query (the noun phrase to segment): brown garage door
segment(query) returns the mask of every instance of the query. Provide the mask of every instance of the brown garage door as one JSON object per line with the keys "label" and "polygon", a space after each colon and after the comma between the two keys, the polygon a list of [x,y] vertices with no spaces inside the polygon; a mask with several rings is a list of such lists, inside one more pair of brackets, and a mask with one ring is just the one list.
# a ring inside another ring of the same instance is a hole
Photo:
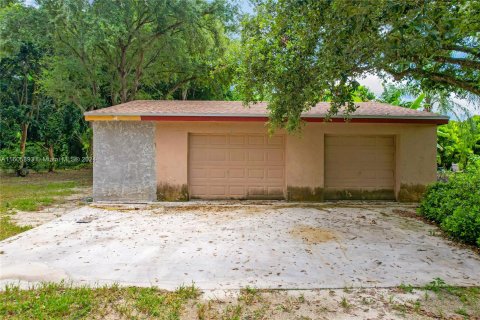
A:
{"label": "brown garage door", "polygon": [[214,199],[278,199],[284,197],[284,184],[285,142],[284,136],[278,135],[272,137],[262,134],[189,134],[189,192],[191,198]]}
{"label": "brown garage door", "polygon": [[395,170],[395,140],[393,136],[334,136],[325,135],[325,199],[379,199],[386,200],[395,198],[394,192]]}

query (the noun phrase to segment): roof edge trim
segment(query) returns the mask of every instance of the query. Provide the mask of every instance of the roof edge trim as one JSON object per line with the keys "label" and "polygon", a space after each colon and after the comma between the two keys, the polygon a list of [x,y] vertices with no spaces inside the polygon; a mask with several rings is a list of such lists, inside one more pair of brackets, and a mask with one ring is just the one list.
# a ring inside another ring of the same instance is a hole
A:
{"label": "roof edge trim", "polygon": [[[267,122],[269,117],[257,115],[220,115],[214,114],[207,115],[197,114],[193,115],[181,114],[169,115],[165,114],[159,115],[134,115],[130,114],[116,115],[91,115],[85,114],[85,121],[209,121],[232,122]],[[346,118],[337,116],[330,118],[329,122],[373,123],[408,123],[431,124],[435,124],[439,125],[448,123],[449,117],[443,116],[433,117],[411,116],[353,116]],[[326,117],[320,116],[302,116],[301,119],[307,122],[324,122]]]}

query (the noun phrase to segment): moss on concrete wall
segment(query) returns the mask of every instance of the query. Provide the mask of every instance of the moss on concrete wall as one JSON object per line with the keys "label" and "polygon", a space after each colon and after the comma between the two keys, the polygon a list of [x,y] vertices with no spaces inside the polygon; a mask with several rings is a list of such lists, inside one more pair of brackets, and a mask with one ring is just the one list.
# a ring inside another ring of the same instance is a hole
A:
{"label": "moss on concrete wall", "polygon": [[400,189],[398,195],[398,201],[403,202],[419,202],[423,196],[426,190],[426,186],[425,185],[417,184],[401,184]]}
{"label": "moss on concrete wall", "polygon": [[323,188],[299,187],[287,186],[287,201],[293,201],[320,202],[324,201],[324,195]]}
{"label": "moss on concrete wall", "polygon": [[157,201],[188,201],[189,199],[188,187],[186,184],[180,185],[162,184],[157,185]]}

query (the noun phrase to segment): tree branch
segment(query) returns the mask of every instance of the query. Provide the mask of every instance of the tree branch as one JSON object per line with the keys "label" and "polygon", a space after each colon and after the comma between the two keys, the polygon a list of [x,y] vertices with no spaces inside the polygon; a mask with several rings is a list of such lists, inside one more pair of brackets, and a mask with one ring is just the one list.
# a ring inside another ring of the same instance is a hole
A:
{"label": "tree branch", "polygon": [[183,85],[189,82],[190,81],[197,79],[195,78],[197,77],[194,76],[184,79],[178,83],[171,89],[167,92],[166,96],[168,96],[172,94],[177,90]]}
{"label": "tree branch", "polygon": [[457,58],[441,56],[436,56],[432,58],[438,62],[446,63],[450,63],[459,65],[470,68],[473,68],[477,70],[480,70],[480,62],[478,61],[467,59],[461,58]]}
{"label": "tree branch", "polygon": [[461,46],[459,45],[446,45],[445,44],[444,49],[449,50],[462,52],[467,53],[473,55],[478,58],[480,58],[480,51],[473,48]]}

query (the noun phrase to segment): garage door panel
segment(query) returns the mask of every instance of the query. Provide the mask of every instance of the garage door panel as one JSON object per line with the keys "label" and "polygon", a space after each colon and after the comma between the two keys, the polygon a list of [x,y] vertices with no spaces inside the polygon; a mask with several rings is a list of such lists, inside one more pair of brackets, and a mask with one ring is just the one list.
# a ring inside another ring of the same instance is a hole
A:
{"label": "garage door panel", "polygon": [[284,172],[285,152],[284,148],[285,142],[284,136],[275,136],[271,137],[261,134],[233,134],[217,135],[191,134],[189,141],[189,190],[192,198],[218,199],[227,198],[283,198],[284,192]]}
{"label": "garage door panel", "polygon": [[218,168],[216,169],[210,169],[209,176],[209,177],[214,178],[226,178],[228,173],[228,170],[224,168]]}
{"label": "garage door panel", "polygon": [[229,156],[229,160],[231,161],[242,162],[246,161],[247,157],[247,152],[246,150],[238,149],[230,149],[232,150],[228,150]]}
{"label": "garage door panel", "polygon": [[222,145],[226,145],[227,143],[227,136],[223,135],[212,135],[208,137],[207,142],[208,140],[208,145],[215,145],[217,146]]}
{"label": "garage door panel", "polygon": [[326,197],[329,198],[329,195],[335,195],[332,199],[343,194],[348,194],[353,197],[357,196],[361,197],[364,191],[370,192],[370,196],[375,196],[375,192],[379,191],[379,196],[383,199],[394,196],[395,166],[395,141],[393,136],[333,136],[327,135],[325,138],[325,183]]}
{"label": "garage door panel", "polygon": [[265,143],[265,136],[261,135],[249,135],[248,138],[248,144],[251,145],[259,145],[263,146]]}
{"label": "garage door panel", "polygon": [[245,136],[241,135],[231,135],[229,136],[228,137],[230,146],[231,145],[235,145],[233,146],[240,145],[245,145]]}
{"label": "garage door panel", "polygon": [[208,136],[202,135],[196,135],[190,137],[190,142],[192,145],[199,146],[204,145],[208,145]]}
{"label": "garage door panel", "polygon": [[267,161],[276,163],[281,162],[283,163],[284,161],[284,150],[272,149],[264,151],[266,152],[266,159]]}
{"label": "garage door panel", "polygon": [[260,179],[264,179],[265,177],[265,169],[263,168],[259,168],[257,169],[248,169],[248,177],[249,179],[253,179],[257,180]]}
{"label": "garage door panel", "polygon": [[267,187],[267,192],[269,196],[282,196],[283,194],[283,188],[277,187]]}
{"label": "garage door panel", "polygon": [[284,142],[284,140],[282,136],[272,136],[267,139],[267,144],[273,146],[283,146]]}
{"label": "garage door panel", "polygon": [[229,178],[239,179],[243,179],[246,178],[246,169],[244,168],[230,168],[229,171]]}
{"label": "garage door panel", "polygon": [[207,189],[208,189],[208,185],[204,185],[198,184],[194,186],[191,186],[190,188],[190,192],[195,195],[200,197],[208,194]]}
{"label": "garage door panel", "polygon": [[209,194],[211,194],[215,196],[224,196],[227,194],[226,190],[226,186],[224,185],[209,185],[208,188]]}
{"label": "garage door panel", "polygon": [[231,185],[227,187],[229,191],[227,197],[242,197],[245,193],[245,187],[241,185]]}
{"label": "garage door panel", "polygon": [[206,168],[200,168],[198,167],[191,170],[190,175],[192,179],[208,178],[208,169]]}
{"label": "garage door panel", "polygon": [[283,167],[280,167],[276,168],[268,168],[267,171],[267,178],[272,179],[278,179],[283,181],[284,179],[284,169]]}
{"label": "garage door panel", "polygon": [[222,162],[227,160],[227,150],[221,149],[210,149],[208,153],[208,161]]}
{"label": "garage door panel", "polygon": [[265,161],[265,150],[257,149],[251,149],[253,150],[248,150],[248,160],[251,161],[259,162],[260,161]]}
{"label": "garage door panel", "polygon": [[267,195],[266,188],[263,186],[249,186],[248,189],[247,195],[251,197],[260,196],[265,196]]}

